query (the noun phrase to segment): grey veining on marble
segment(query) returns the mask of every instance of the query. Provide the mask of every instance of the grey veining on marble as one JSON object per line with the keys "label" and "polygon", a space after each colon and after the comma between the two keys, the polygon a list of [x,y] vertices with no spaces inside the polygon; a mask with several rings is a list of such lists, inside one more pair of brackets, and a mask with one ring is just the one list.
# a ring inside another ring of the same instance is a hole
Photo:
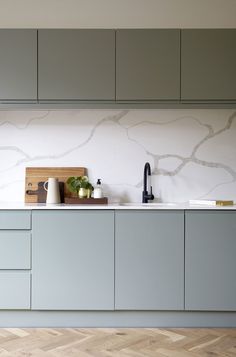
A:
{"label": "grey veining on marble", "polygon": [[101,178],[104,185],[104,191],[112,201],[137,202],[141,200],[143,168],[145,162],[149,161],[152,168],[152,183],[155,196],[162,201],[177,202],[184,202],[194,198],[203,198],[236,199],[236,111],[227,109],[193,109],[189,110],[85,110],[19,111],[0,111],[0,201],[23,201],[24,193],[24,171],[26,166],[87,166],[90,180],[94,183],[97,178]]}

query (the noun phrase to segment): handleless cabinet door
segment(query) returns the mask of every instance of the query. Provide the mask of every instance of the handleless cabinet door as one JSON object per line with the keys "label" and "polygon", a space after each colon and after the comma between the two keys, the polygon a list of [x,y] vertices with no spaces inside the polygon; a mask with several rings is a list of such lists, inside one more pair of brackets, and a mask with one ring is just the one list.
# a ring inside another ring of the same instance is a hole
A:
{"label": "handleless cabinet door", "polygon": [[64,30],[53,30],[39,30],[38,35],[38,62],[39,100],[114,100],[115,96],[115,30],[72,30],[68,29]]}
{"label": "handleless cabinet door", "polygon": [[52,210],[48,211],[33,211],[32,218],[32,309],[41,310],[114,310],[114,219],[112,211],[92,210],[64,210],[57,211]]}
{"label": "handleless cabinet door", "polygon": [[219,211],[215,212],[209,211],[193,211],[191,212],[186,212],[186,251],[185,255],[186,259],[185,268],[185,292],[186,310],[236,310],[236,220],[236,213],[232,211]]}
{"label": "handleless cabinet door", "polygon": [[22,100],[37,100],[37,30],[7,29],[0,29],[0,101],[6,101],[11,100],[15,101]]}
{"label": "handleless cabinet door", "polygon": [[184,306],[184,212],[170,211],[121,211],[116,213],[115,222],[115,310],[183,310]]}
{"label": "handleless cabinet door", "polygon": [[200,29],[190,30],[186,29],[181,31],[181,99],[184,100],[236,100],[236,29]]}
{"label": "handleless cabinet door", "polygon": [[117,30],[116,35],[116,100],[180,100],[180,30],[164,29],[166,30],[150,29],[145,30],[137,29],[129,30]]}

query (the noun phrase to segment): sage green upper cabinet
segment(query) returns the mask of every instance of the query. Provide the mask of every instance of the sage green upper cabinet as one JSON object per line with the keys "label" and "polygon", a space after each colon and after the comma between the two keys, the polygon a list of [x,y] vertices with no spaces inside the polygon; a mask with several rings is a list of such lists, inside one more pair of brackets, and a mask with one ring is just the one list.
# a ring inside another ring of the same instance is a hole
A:
{"label": "sage green upper cabinet", "polygon": [[38,30],[38,92],[39,100],[115,100],[115,30],[78,30],[72,29],[58,30]]}
{"label": "sage green upper cabinet", "polygon": [[155,29],[132,29],[130,30],[117,30],[116,35],[116,99],[119,100],[180,100],[180,30],[168,29],[163,30]]}
{"label": "sage green upper cabinet", "polygon": [[32,309],[41,310],[114,310],[114,211],[94,210],[42,210],[32,212]]}
{"label": "sage green upper cabinet", "polygon": [[133,211],[118,211],[115,215],[115,310],[183,310],[184,306],[184,213],[180,211]]}
{"label": "sage green upper cabinet", "polygon": [[213,101],[236,100],[236,29],[208,29],[186,30],[181,30],[181,99],[186,100]]}
{"label": "sage green upper cabinet", "polygon": [[236,310],[236,248],[236,212],[232,211],[191,211],[193,212],[186,212],[185,224],[186,222],[185,261],[185,306],[186,310]]}
{"label": "sage green upper cabinet", "polygon": [[19,29],[15,30],[11,29],[0,29],[0,101],[17,101],[24,100],[26,101],[37,100],[37,30],[23,30]]}

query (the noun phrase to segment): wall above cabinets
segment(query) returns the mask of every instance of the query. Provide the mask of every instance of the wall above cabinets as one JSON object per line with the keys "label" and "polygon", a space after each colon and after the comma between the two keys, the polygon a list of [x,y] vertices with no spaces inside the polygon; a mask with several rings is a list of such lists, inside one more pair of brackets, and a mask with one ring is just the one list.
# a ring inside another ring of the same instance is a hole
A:
{"label": "wall above cabinets", "polygon": [[11,108],[15,106],[26,108],[71,108],[75,107],[88,108],[98,107],[121,108],[149,108],[232,107],[236,105],[236,29],[196,29],[192,30],[164,29],[151,29],[103,30],[89,29],[11,30],[0,30],[0,105]]}

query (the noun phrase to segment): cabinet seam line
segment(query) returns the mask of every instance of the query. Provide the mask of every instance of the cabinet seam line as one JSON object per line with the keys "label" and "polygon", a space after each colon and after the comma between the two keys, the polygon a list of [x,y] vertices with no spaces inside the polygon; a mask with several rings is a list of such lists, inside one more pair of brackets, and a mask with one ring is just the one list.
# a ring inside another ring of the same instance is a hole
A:
{"label": "cabinet seam line", "polygon": [[184,210],[184,312],[186,309],[186,303],[185,298],[186,300],[185,296],[186,292],[186,286],[185,286],[186,284],[185,279],[186,281],[185,273],[186,269],[185,264],[185,249],[186,241],[185,243],[186,237],[186,219],[185,221],[186,215],[185,217],[186,213]]}
{"label": "cabinet seam line", "polygon": [[180,92],[179,96],[179,100],[181,100],[182,96],[181,89],[181,67],[182,63],[181,59],[182,47],[181,49],[182,45],[182,30],[180,30],[179,37],[179,54],[180,62],[179,67],[180,65],[179,69],[180,67],[179,81],[180,79],[179,88]]}
{"label": "cabinet seam line", "polygon": [[113,286],[114,290],[113,288],[114,302],[113,309],[115,312],[115,288],[116,290],[115,281],[115,269],[116,271],[115,266],[115,244],[116,242],[115,237],[116,239],[115,234],[116,220],[116,216],[115,211],[113,211],[114,223],[113,233],[114,241],[114,248],[113,252],[114,256],[114,274],[113,272],[114,280]]}
{"label": "cabinet seam line", "polygon": [[38,69],[39,65],[38,67],[39,63],[39,59],[38,56],[39,58],[38,54],[39,56],[38,46],[39,48],[38,43],[38,29],[37,31],[37,51],[36,49],[37,57],[37,63],[36,61],[37,65],[36,63],[37,67],[37,101],[39,101],[39,79],[38,81],[39,77],[39,73]]}
{"label": "cabinet seam line", "polygon": [[115,31],[115,50],[114,48],[115,52],[115,96],[114,100],[116,101],[116,75],[117,77],[116,70],[117,70],[116,67],[116,44],[117,46],[116,41],[116,29]]}

